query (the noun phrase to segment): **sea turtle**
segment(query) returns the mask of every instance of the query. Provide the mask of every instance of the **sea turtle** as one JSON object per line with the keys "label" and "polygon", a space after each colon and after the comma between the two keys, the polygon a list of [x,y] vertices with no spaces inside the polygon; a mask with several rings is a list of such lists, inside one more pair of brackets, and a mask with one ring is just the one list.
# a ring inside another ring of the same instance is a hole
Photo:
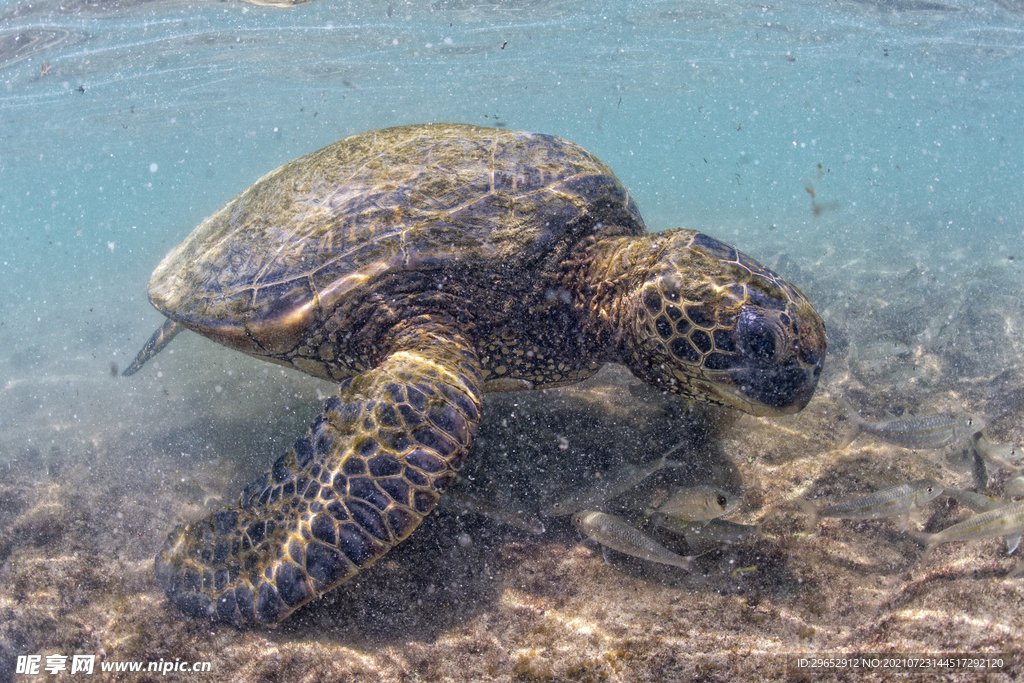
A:
{"label": "sea turtle", "polygon": [[572,142],[547,135],[447,124],[403,126],[354,135],[273,170],[205,221],[157,266],[148,287],[151,303],[168,318],[124,374],[134,373],[184,327],[255,356],[338,384],[305,435],[263,475],[246,487],[238,503],[172,531],[155,561],[155,572],[169,599],[187,614],[231,622],[277,622],[372,564],[415,529],[456,476],[477,432],[486,391],[553,386],[589,377],[605,362],[620,362],[649,384],[688,399],[736,407],[756,415],[792,414],[806,406],[816,386],[826,349],[824,325],[804,294],[746,255],[703,233],[680,229],[650,235],[633,200],[606,165]]}

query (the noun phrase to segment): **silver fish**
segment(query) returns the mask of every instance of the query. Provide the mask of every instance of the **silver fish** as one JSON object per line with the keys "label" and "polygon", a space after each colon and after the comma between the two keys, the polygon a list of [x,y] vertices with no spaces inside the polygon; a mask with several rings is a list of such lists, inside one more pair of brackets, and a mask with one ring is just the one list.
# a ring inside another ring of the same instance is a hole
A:
{"label": "silver fish", "polygon": [[580,511],[573,516],[573,524],[580,532],[604,546],[628,555],[649,561],[675,566],[689,570],[693,559],[675,554],[620,518],[597,511]]}
{"label": "silver fish", "polygon": [[1020,472],[1023,468],[1018,464],[1021,460],[1022,455],[1019,449],[1011,444],[993,444],[988,440],[986,432],[983,428],[972,435],[971,440],[973,451],[982,457],[984,461],[997,467],[1013,472]]}
{"label": "silver fish", "polygon": [[850,354],[855,356],[862,361],[870,361],[883,360],[899,356],[907,356],[913,354],[913,349],[908,345],[898,340],[891,339],[887,340],[876,340],[860,344],[850,343]]}
{"label": "silver fish", "polygon": [[657,525],[670,531],[683,534],[689,545],[700,542],[731,543],[743,541],[761,534],[759,525],[751,525],[741,524],[718,518],[712,519],[705,523],[683,520],[665,515],[656,510],[650,510],[649,515],[650,520]]}
{"label": "silver fish", "polygon": [[854,425],[854,430],[840,446],[845,447],[854,440],[859,433],[865,432],[888,443],[911,449],[939,449],[967,437],[979,428],[971,415],[959,412],[934,414],[925,416],[902,418],[877,422],[866,421],[853,409],[847,412]]}
{"label": "silver fish", "polygon": [[905,531],[909,523],[909,515],[914,509],[922,507],[943,493],[943,486],[934,480],[925,479],[893,487],[851,500],[820,508],[803,499],[797,499],[798,505],[811,516],[807,528],[812,530],[819,519],[823,517],[846,519],[877,519],[900,516],[899,527],[901,532]]}
{"label": "silver fish", "polygon": [[740,499],[722,488],[704,485],[700,485],[692,487],[681,488],[657,508],[658,513],[684,521],[692,522],[705,523],[715,518],[726,515],[734,511],[739,505]]}
{"label": "silver fish", "polygon": [[913,534],[917,539],[927,543],[927,548],[922,561],[928,557],[937,545],[951,541],[974,540],[998,537],[1006,537],[1007,553],[1012,554],[1019,545],[1024,527],[1024,502],[1017,502],[989,511],[975,514],[964,521],[932,534],[920,533]]}
{"label": "silver fish", "polygon": [[1005,506],[1009,501],[991,497],[971,491],[948,488],[946,488],[944,494],[971,508],[974,512],[984,512],[996,509]]}
{"label": "silver fish", "polygon": [[449,489],[440,499],[440,504],[450,510],[465,510],[533,534],[542,534],[546,531],[544,525],[537,519],[523,512],[518,512],[497,504],[456,491]]}
{"label": "silver fish", "polygon": [[907,380],[916,375],[917,369],[912,357],[914,350],[907,345],[895,340],[881,340],[860,344],[851,341],[847,358],[851,373],[866,386],[872,387],[897,383]]}
{"label": "silver fish", "polygon": [[1024,476],[1017,476],[1010,480],[1004,485],[1003,494],[1005,498],[1015,498],[1024,497]]}
{"label": "silver fish", "polygon": [[956,466],[966,466],[972,462],[974,455],[974,449],[969,447],[970,448],[956,449],[949,452],[945,456],[947,462]]}
{"label": "silver fish", "polygon": [[668,450],[658,459],[644,464],[626,463],[602,474],[599,480],[586,488],[575,490],[547,505],[539,514],[543,517],[553,517],[573,514],[578,511],[596,507],[636,486],[658,471],[665,468],[683,468],[685,464],[667,458],[684,444],[680,443]]}
{"label": "silver fish", "polygon": [[187,479],[182,478],[174,483],[172,487],[175,492],[182,494],[188,499],[196,504],[204,507],[222,504],[222,498],[217,494],[209,491],[202,487],[195,478]]}
{"label": "silver fish", "polygon": [[987,488],[989,478],[988,474],[986,461],[978,451],[972,447],[970,450],[972,455],[972,473],[976,487],[980,492]]}

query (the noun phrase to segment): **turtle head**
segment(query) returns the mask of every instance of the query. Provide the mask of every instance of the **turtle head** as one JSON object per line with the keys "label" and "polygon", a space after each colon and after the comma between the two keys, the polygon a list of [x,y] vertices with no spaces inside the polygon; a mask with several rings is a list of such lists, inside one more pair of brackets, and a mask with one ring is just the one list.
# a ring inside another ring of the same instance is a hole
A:
{"label": "turtle head", "polygon": [[695,400],[732,406],[756,415],[774,415],[798,412],[807,404],[816,388],[826,350],[824,323],[804,295],[774,273],[729,245],[698,232],[679,230],[655,234],[642,278],[630,296],[630,347],[624,355],[633,373],[655,386]]}

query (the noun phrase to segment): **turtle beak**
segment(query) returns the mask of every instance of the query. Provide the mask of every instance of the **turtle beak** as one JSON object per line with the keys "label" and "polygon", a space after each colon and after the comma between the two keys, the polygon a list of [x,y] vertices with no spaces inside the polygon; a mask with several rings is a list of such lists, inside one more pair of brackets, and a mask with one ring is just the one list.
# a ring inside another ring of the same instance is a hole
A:
{"label": "turtle beak", "polygon": [[743,352],[743,360],[716,373],[712,378],[726,394],[732,394],[733,405],[755,415],[764,416],[793,414],[803,409],[814,394],[822,369],[827,347],[824,323],[804,298],[787,307],[787,312],[759,309],[746,309],[741,312],[736,326],[737,344]]}
{"label": "turtle beak", "polygon": [[713,387],[721,402],[757,416],[777,416],[797,413],[807,405],[816,389],[822,366],[821,360],[811,367],[803,366],[794,358],[791,362],[777,366],[744,368],[714,376]]}
{"label": "turtle beak", "polygon": [[804,368],[795,362],[769,370],[747,371],[735,378],[741,391],[752,400],[756,408],[752,412],[756,415],[790,415],[803,411],[818,385],[818,378],[821,374],[821,361],[812,368]]}

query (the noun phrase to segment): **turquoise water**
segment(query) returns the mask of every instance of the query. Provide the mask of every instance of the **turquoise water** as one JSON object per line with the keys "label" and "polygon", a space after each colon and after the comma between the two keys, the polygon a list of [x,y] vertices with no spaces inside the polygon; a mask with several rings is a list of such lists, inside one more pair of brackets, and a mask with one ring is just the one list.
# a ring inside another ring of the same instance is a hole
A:
{"label": "turquoise water", "polygon": [[[20,293],[61,305],[78,296],[95,297],[141,325],[145,313],[128,304],[162,254],[203,218],[270,168],[354,132],[412,122],[456,121],[548,132],[576,141],[606,160],[635,195],[652,230],[685,225],[706,229],[754,253],[768,241],[802,243],[836,232],[872,238],[882,225],[952,242],[1003,240],[1014,250],[1022,233],[1022,14],[993,3],[704,3],[440,2],[432,4],[311,2],[288,10],[231,3],[58,3],[6,3],[0,25],[0,236],[4,257],[0,286],[19,293],[6,301],[7,329],[31,335],[32,306]],[[817,200],[838,206],[814,219],[804,181],[815,179]],[[124,289],[110,291],[112,272]]]}
{"label": "turquoise water", "polygon": [[[203,219],[270,169],[352,133],[399,124],[450,121],[551,133],[578,142],[609,164],[633,194],[652,231],[681,226],[703,230],[761,258],[806,290],[830,325],[852,303],[887,299],[882,275],[918,268],[934,277],[919,289],[925,303],[975,296],[992,266],[1005,276],[1024,255],[1024,9],[1019,2],[896,0],[889,2],[437,2],[317,1],[286,9],[231,2],[42,2],[4,2],[0,11],[0,382],[2,462],[17,460],[30,443],[47,452],[69,430],[80,444],[123,443],[189,419],[201,427],[165,441],[195,454],[238,437],[255,445],[254,472],[289,445],[319,408],[317,383],[269,368],[183,335],[150,376],[113,381],[163,319],[145,301],[146,282],[159,260]],[[252,431],[218,432],[219,419],[252,403]],[[181,377],[218,366],[199,386],[161,386],[156,369]],[[856,263],[858,291],[844,291],[840,272]],[[265,421],[293,409],[300,413],[282,425]]]}
{"label": "turquoise water", "polygon": [[[860,3],[618,2],[438,2],[433,4],[313,2],[288,9],[234,3],[120,2],[74,3],[48,1],[7,3],[0,17],[0,287],[4,291],[2,345],[33,350],[32,373],[46,372],[44,359],[64,356],[69,342],[90,360],[125,366],[159,317],[144,301],[145,282],[162,255],[228,199],[282,162],[364,129],[418,122],[454,121],[548,132],[581,143],[611,166],[636,198],[652,230],[683,226],[703,229],[762,259],[783,251],[803,260],[850,246],[871,251],[873,260],[938,258],[971,248],[973,262],[1024,252],[1022,70],[1024,16],[1013,3],[927,2]],[[81,328],[97,323],[105,329],[82,342]]]}

